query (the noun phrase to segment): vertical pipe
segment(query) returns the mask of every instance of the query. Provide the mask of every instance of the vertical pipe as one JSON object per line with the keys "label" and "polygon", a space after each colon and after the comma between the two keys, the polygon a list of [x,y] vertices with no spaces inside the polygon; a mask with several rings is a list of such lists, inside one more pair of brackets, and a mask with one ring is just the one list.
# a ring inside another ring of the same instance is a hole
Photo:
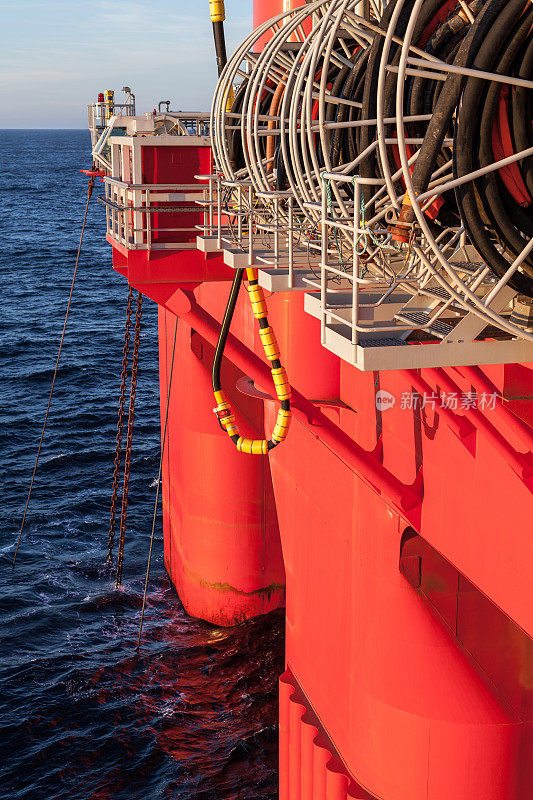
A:
{"label": "vertical pipe", "polygon": [[358,331],[357,333],[358,317],[359,287],[359,265],[358,242],[360,231],[360,216],[361,194],[361,188],[359,183],[356,178],[354,185],[354,244],[353,265],[352,288],[352,344],[357,346],[358,340]]}
{"label": "vertical pipe", "polygon": [[305,708],[302,704],[291,698],[289,714],[289,800],[301,800],[301,721],[302,717],[305,712]]}
{"label": "vertical pipe", "polygon": [[224,0],[210,0],[210,13],[212,24],[218,75],[220,76],[227,62],[227,57],[224,30],[225,11],[224,4]]}
{"label": "vertical pipe", "polygon": [[279,200],[277,196],[274,199],[274,254],[275,268],[277,269],[279,266]]}
{"label": "vertical pipe", "polygon": [[291,674],[289,669],[281,675],[279,682],[279,800],[289,800],[289,720],[290,698],[294,691],[294,687],[291,682]]}
{"label": "vertical pipe", "polygon": [[238,223],[238,242],[241,243],[242,241],[242,210],[243,212],[242,205],[242,188],[240,184],[237,189],[238,193],[237,208],[238,220],[237,225]]}
{"label": "vertical pipe", "polygon": [[325,313],[326,301],[326,283],[327,241],[327,231],[326,216],[327,212],[326,195],[326,188],[324,180],[322,182],[321,209],[321,281],[320,285],[321,299],[321,343],[325,345],[326,311]]}
{"label": "vertical pipe", "polygon": [[292,233],[294,218],[293,199],[292,194],[289,198],[289,213],[288,244],[289,274],[289,279],[288,283],[289,289],[294,288],[294,261],[293,240]]}
{"label": "vertical pipe", "polygon": [[217,180],[217,234],[217,249],[221,251],[221,189],[221,185],[220,180]]}
{"label": "vertical pipe", "polygon": [[209,186],[208,191],[208,200],[209,204],[208,209],[208,217],[209,231],[208,235],[211,236],[213,235],[213,181],[210,177],[208,185]]}
{"label": "vertical pipe", "polygon": [[250,186],[249,191],[249,241],[248,262],[249,266],[253,266],[254,261],[253,242],[253,220],[252,197],[252,190]]}
{"label": "vertical pipe", "polygon": [[147,246],[149,250],[151,249],[152,239],[151,221],[150,202],[150,190],[146,189],[145,195],[146,215]]}
{"label": "vertical pipe", "polygon": [[318,728],[310,722],[302,720],[301,729],[301,783],[300,788],[301,796],[301,800],[313,800],[313,765],[314,741],[318,733]]}

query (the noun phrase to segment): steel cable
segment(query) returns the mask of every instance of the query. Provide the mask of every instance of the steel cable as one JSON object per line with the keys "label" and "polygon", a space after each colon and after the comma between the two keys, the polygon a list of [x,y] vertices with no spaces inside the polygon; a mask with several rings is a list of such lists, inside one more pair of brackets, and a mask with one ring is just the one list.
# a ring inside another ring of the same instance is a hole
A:
{"label": "steel cable", "polygon": [[93,175],[91,175],[88,183],[86,204],[83,219],[80,237],[75,264],[64,320],[50,391],[34,466],[24,510],[23,515],[12,562],[12,567],[16,566],[15,565],[33,487],[46,427],[54,389],[56,379],[58,372],[60,359],[73,293],[75,283],[86,224],[89,205],[93,190],[95,181]]}
{"label": "steel cable", "polygon": [[155,529],[161,480],[167,429],[174,365],[177,333],[178,318],[176,317],[175,322],[171,361],[168,383],[168,387],[163,430],[157,482],[149,550],[143,595],[141,614],[137,644],[137,651],[139,651],[140,647],[147,595],[149,577],[153,547],[155,535]]}

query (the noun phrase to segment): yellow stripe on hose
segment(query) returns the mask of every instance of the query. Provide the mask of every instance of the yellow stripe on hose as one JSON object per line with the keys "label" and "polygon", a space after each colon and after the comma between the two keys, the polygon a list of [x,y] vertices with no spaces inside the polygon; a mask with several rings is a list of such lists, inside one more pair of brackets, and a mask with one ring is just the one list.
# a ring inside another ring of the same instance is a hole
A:
{"label": "yellow stripe on hose", "polygon": [[218,390],[213,393],[218,406],[213,409],[219,420],[220,424],[226,431],[230,437],[239,433],[234,416],[231,409],[231,406],[222,390]]}
{"label": "yellow stripe on hose", "polygon": [[254,315],[257,319],[265,318],[267,315],[267,308],[262,288],[257,284],[253,284],[252,286],[248,285],[246,287],[249,294],[251,304]]}
{"label": "yellow stripe on hose", "polygon": [[211,22],[223,22],[225,19],[225,15],[224,0],[209,0]]}
{"label": "yellow stripe on hose", "polygon": [[259,333],[267,359],[272,361],[280,357],[280,352],[273,329],[269,325],[269,327],[259,329]]}
{"label": "yellow stripe on hose", "polygon": [[283,409],[279,409],[275,427],[271,437],[273,441],[280,442],[286,438],[291,421],[292,416],[291,412]]}
{"label": "yellow stripe on hose", "polygon": [[276,391],[277,396],[280,401],[290,399],[291,394],[291,390],[285,369],[282,367],[278,368],[273,368],[271,371]]}
{"label": "yellow stripe on hose", "polygon": [[229,415],[221,419],[221,424],[224,428],[228,430],[230,428],[236,429],[236,423],[235,418],[233,414],[229,414]]}
{"label": "yellow stripe on hose", "polygon": [[242,437],[239,437],[236,446],[239,451],[244,453],[256,455],[263,454],[267,454],[268,450],[268,442],[265,440],[256,440],[246,439]]}

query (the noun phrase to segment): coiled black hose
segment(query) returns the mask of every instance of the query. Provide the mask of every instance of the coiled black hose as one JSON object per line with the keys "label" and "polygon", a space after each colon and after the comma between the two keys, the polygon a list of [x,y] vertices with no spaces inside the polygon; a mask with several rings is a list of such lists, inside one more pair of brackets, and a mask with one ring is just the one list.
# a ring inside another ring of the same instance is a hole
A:
{"label": "coiled black hose", "polygon": [[[533,217],[530,211],[517,204],[497,174],[493,172],[458,187],[455,192],[460,212],[468,235],[480,254],[498,275],[503,275],[533,234]],[[456,127],[454,151],[454,176],[460,177],[474,170],[486,167],[493,161],[492,135],[503,86],[495,82],[489,83],[481,79],[468,78]],[[504,74],[514,71],[513,66],[530,34],[533,23],[533,8],[524,0],[514,0],[504,9],[480,48],[474,64],[479,69]],[[509,284],[520,292],[533,297],[533,259],[527,259],[523,271],[515,273]]]}
{"label": "coiled black hose", "polygon": [[[437,155],[441,148],[456,108],[464,78],[460,73],[450,73],[441,91],[420,150],[412,176],[413,186],[416,193],[421,193],[426,190],[433,170]],[[498,13],[508,0],[489,0],[475,20],[462,42],[454,62],[454,66],[461,67],[470,67],[480,46],[492,32]],[[523,4],[523,0],[510,0],[509,5]]]}
{"label": "coiled black hose", "polygon": [[[405,75],[404,112],[406,116],[432,115],[429,122],[406,122],[406,137],[424,137],[410,175],[416,195],[426,192],[434,171],[453,159],[453,178],[461,178],[476,170],[487,168],[497,160],[533,146],[533,93],[531,89],[450,72],[444,81],[425,76]],[[475,21],[470,21],[460,4],[451,0],[427,0],[420,10],[412,39],[413,44],[449,64],[533,80],[533,9],[529,0],[476,0],[468,5]],[[533,158],[528,157],[513,164],[506,175],[495,170],[440,197],[434,208],[426,211],[430,228],[463,225],[469,241],[498,276],[503,275],[533,235]],[[373,120],[377,115],[377,90],[384,35],[376,35],[371,45],[357,52],[352,68],[342,69],[335,88],[339,96],[363,102],[361,112],[341,104],[328,112],[328,121]],[[354,159],[373,144],[377,134],[375,123],[353,129],[338,128],[329,139],[332,167],[337,168]],[[533,298],[533,257],[529,257],[508,283],[516,290]],[[391,70],[385,79],[383,101],[383,117],[395,117],[397,74]],[[365,178],[380,178],[385,174],[375,149],[361,163],[357,171]],[[393,232],[410,229],[416,220],[410,199],[406,198]],[[402,8],[394,33],[398,40],[404,35],[413,6],[412,0],[408,0]],[[386,166],[391,175],[399,170],[399,157],[394,147],[388,147]],[[378,26],[386,32],[397,4],[397,0],[391,0]],[[391,47],[388,62],[393,67],[398,66],[400,51],[397,40]],[[363,187],[364,200],[368,202],[372,193],[371,187]],[[385,136],[394,136],[394,125],[385,125]],[[453,148],[444,147],[444,139],[453,137]],[[400,178],[395,187],[398,194],[405,189]],[[350,186],[344,192],[350,196]]]}
{"label": "coiled black hose", "polygon": [[[429,61],[425,70],[412,69],[404,73],[404,134],[407,139],[422,139],[422,145],[406,143],[409,158],[416,156],[410,170],[415,195],[425,194],[438,169],[445,175],[452,164],[453,177],[461,179],[480,169],[487,173],[439,196],[423,210],[433,234],[463,226],[467,239],[497,276],[503,276],[533,235],[533,156],[525,157],[498,171],[491,170],[493,163],[533,146],[533,91],[530,87],[465,75],[462,69],[474,69],[533,81],[533,8],[530,0],[470,0],[467,10],[459,0],[425,0],[419,8],[411,44],[459,70],[446,74],[437,67],[433,77]],[[274,160],[274,188],[283,189],[300,183],[299,167],[310,163],[303,147],[314,147],[313,164],[338,171],[357,160],[353,173],[373,180],[396,174],[395,192],[405,197],[397,219],[389,226],[396,241],[407,242],[416,230],[416,216],[405,186],[398,145],[386,145],[386,163],[381,163],[381,153],[376,146],[377,93],[385,36],[400,0],[390,0],[376,25],[372,41],[367,44],[341,29],[329,60],[325,80],[322,72],[324,64],[313,62],[314,74],[306,76],[306,81],[325,82],[334,100],[325,95],[325,137],[306,138],[302,129],[294,140],[289,140],[288,125],[276,134],[275,146],[268,149]],[[393,119],[397,116],[396,99],[401,46],[416,0],[405,0],[396,22],[383,89],[383,116]],[[533,256],[528,257],[508,283],[517,291],[533,298]],[[235,171],[245,166],[242,131],[228,131],[230,157]],[[283,102],[287,109],[304,100],[294,96],[295,82],[287,82]],[[275,82],[258,99],[261,114],[268,114]],[[240,114],[247,84],[245,79],[235,97],[233,112]],[[354,198],[353,186],[348,182],[336,186],[335,192],[349,200]],[[385,123],[385,137],[396,138],[395,123]],[[376,189],[363,185],[363,202],[368,203]],[[260,157],[264,158],[268,133],[260,142]]]}

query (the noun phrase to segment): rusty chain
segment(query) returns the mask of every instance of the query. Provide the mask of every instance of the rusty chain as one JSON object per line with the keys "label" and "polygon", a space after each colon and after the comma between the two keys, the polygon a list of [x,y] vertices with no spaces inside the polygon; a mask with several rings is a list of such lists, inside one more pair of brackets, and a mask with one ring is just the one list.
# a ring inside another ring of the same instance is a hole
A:
{"label": "rusty chain", "polygon": [[116,517],[116,505],[118,494],[118,489],[120,474],[120,466],[122,451],[122,444],[124,420],[124,414],[130,342],[131,336],[131,318],[133,289],[130,284],[128,293],[124,339],[121,380],[117,419],[116,448],[115,452],[113,482],[109,530],[109,535],[107,563],[110,564],[113,557],[113,550],[115,533]]}
{"label": "rusty chain", "polygon": [[116,589],[120,587],[121,583],[124,552],[126,521],[128,500],[129,478],[131,458],[135,405],[139,352],[143,297],[140,291],[137,297],[137,302],[134,337],[132,360],[130,397],[124,465],[124,472],[118,554],[117,561]]}

